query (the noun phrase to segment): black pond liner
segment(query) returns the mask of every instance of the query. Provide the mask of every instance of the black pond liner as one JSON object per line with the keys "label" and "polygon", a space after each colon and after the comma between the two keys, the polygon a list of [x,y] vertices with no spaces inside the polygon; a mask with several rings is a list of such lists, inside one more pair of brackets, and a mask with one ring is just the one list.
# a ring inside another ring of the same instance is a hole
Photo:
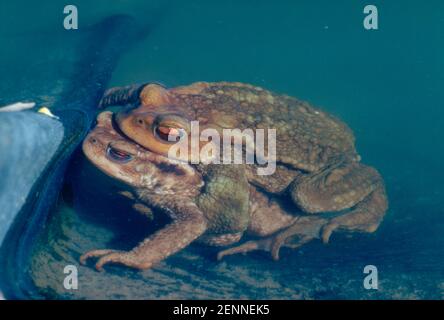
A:
{"label": "black pond liner", "polygon": [[[68,69],[71,73],[66,74],[65,85],[52,104],[51,109],[60,119],[63,129],[58,121],[30,112],[16,112],[0,115],[0,124],[3,130],[15,135],[11,140],[18,141],[28,136],[12,129],[15,119],[30,132],[35,131],[34,139],[42,138],[41,130],[54,130],[54,136],[46,136],[47,142],[35,141],[36,153],[51,152],[50,148],[42,149],[46,145],[57,144],[56,136],[63,133],[63,139],[53,155],[49,154],[49,162],[41,161],[41,173],[29,192],[21,195],[27,200],[18,212],[3,241],[0,250],[0,288],[7,299],[23,299],[39,297],[27,271],[30,255],[38,235],[45,226],[49,212],[53,209],[62,186],[67,165],[71,156],[86,135],[94,120],[97,112],[97,106],[115,67],[120,57],[133,43],[146,35],[146,28],[140,28],[131,17],[120,15],[110,17],[82,31],[66,32],[64,39],[72,47],[74,56]],[[26,162],[31,163],[36,160],[32,156],[14,163],[13,158],[9,158],[9,153],[14,154],[14,149],[2,149],[0,160],[12,167],[22,165],[15,171],[23,175],[30,174]],[[14,188],[15,181],[13,176],[10,181],[1,181],[6,188]],[[21,93],[20,99],[33,99],[34,97],[28,90]],[[14,146],[33,146],[32,141],[26,141]],[[40,102],[38,96],[44,93],[38,92],[35,101]],[[6,172],[9,168],[1,168],[2,172]],[[7,199],[8,202],[13,202],[17,199]],[[7,130],[7,126],[11,126],[11,130]]]}

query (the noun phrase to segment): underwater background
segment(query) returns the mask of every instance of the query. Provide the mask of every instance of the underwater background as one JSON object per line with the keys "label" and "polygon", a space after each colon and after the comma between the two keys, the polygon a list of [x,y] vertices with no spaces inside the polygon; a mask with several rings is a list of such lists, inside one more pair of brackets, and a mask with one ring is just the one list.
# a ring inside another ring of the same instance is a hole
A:
{"label": "underwater background", "polygon": [[[86,299],[102,298],[166,299],[171,298],[200,299],[230,298],[253,299],[444,299],[444,174],[442,169],[444,150],[442,142],[444,123],[444,1],[371,1],[379,11],[379,30],[363,29],[363,8],[369,1],[153,1],[70,1],[79,8],[79,29],[113,14],[129,14],[150,28],[149,35],[125,54],[114,71],[110,86],[155,81],[172,87],[198,81],[237,81],[255,84],[276,92],[292,95],[320,107],[344,120],[354,130],[358,150],[365,163],[379,169],[385,181],[389,199],[389,210],[379,229],[374,234],[334,234],[328,246],[316,240],[295,251],[283,249],[280,262],[273,262],[266,254],[256,253],[227,257],[221,262],[215,261],[215,249],[194,245],[164,261],[151,270],[138,272],[115,266],[107,268],[108,272],[98,273],[90,266],[78,266],[78,257],[88,250],[102,247],[129,249],[164,221],[152,225],[130,210],[130,204],[114,193],[113,181],[90,166],[80,153],[76,153],[68,169],[66,186],[56,208],[49,218],[26,268],[35,289],[30,296],[36,298]],[[54,96],[60,83],[54,72],[46,73],[40,62],[44,56],[71,54],[69,40],[63,27],[63,1],[50,0],[40,4],[33,1],[1,1],[0,7],[0,105],[33,98],[24,95],[38,86],[53,88]],[[63,288],[63,267],[69,263],[79,267],[79,289],[70,291]],[[363,286],[365,265],[374,265],[378,268],[379,290],[366,290]],[[53,67],[63,75],[68,67],[55,61]]]}

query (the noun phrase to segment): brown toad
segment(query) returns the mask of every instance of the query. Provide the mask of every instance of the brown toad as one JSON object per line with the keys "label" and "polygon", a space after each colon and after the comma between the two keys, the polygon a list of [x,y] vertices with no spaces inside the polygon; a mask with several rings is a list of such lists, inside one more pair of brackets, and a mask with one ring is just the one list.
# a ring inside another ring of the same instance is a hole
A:
{"label": "brown toad", "polygon": [[[237,247],[224,251],[220,255],[259,249],[269,250],[276,259],[281,244],[299,245],[317,236],[311,231],[306,232],[309,236],[304,236],[302,221],[292,221],[275,225],[280,219],[264,204],[268,201],[268,195],[283,199],[290,198],[295,205],[291,213],[297,212],[296,207],[307,214],[338,212],[342,214],[328,220],[322,228],[321,235],[324,242],[328,242],[331,233],[336,229],[371,232],[376,230],[387,209],[387,201],[382,179],[376,170],[360,163],[360,158],[355,151],[353,134],[345,124],[328,114],[294,98],[275,94],[258,87],[237,83],[200,83],[169,89],[156,84],[111,89],[102,101],[102,106],[115,105],[130,105],[115,116],[115,122],[122,134],[158,156],[173,161],[169,152],[173,144],[169,138],[181,135],[190,136],[190,121],[198,121],[202,130],[211,129],[220,132],[227,128],[248,129],[276,129],[276,167],[273,175],[257,175],[257,165],[219,165],[187,164],[200,175],[204,184],[193,201],[200,213],[190,214],[177,207],[170,210],[178,221],[189,219],[196,215],[204,216],[207,224],[205,228],[186,238],[189,243],[211,228],[213,234],[219,234],[223,238],[228,234],[239,236],[252,225],[256,225],[259,235],[268,238],[256,241],[250,241]],[[265,210],[261,218],[251,219],[251,209],[255,206]],[[106,252],[96,254],[106,261],[122,262],[116,258],[107,257]],[[311,219],[308,225],[318,225],[326,219]],[[213,142],[205,141],[199,144],[200,150]],[[258,193],[265,198],[262,202],[254,198]],[[306,226],[307,230],[314,229]]]}

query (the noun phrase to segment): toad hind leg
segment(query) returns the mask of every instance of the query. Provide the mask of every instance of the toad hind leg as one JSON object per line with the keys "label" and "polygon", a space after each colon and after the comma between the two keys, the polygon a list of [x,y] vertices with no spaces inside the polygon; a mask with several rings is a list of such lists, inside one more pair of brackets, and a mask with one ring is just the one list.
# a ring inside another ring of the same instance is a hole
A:
{"label": "toad hind leg", "polygon": [[345,214],[332,219],[322,230],[322,239],[324,243],[328,243],[331,234],[336,230],[369,232],[370,233],[376,231],[387,209],[387,200],[384,186],[380,185],[373,191],[362,201],[355,206],[353,210]]}
{"label": "toad hind leg", "polygon": [[87,259],[92,258],[99,258],[95,268],[99,271],[102,271],[105,264],[112,263],[119,264],[141,270],[148,269],[154,264],[160,261],[184,248],[204,233],[207,228],[207,222],[201,211],[196,206],[190,206],[186,211],[179,214],[173,218],[173,222],[146,239],[135,248],[128,252],[113,250],[96,250],[88,252],[80,257],[80,263],[85,264]]}
{"label": "toad hind leg", "polygon": [[269,252],[274,260],[279,260],[279,251],[282,246],[294,249],[298,248],[310,241],[319,237],[321,228],[327,223],[327,220],[317,217],[307,216],[305,217],[299,217],[293,220],[294,222],[288,227],[262,239],[255,240],[251,240],[239,245],[219,252],[216,259],[220,260],[226,256],[241,253],[245,253],[258,250]]}
{"label": "toad hind leg", "polygon": [[[248,241],[238,246],[221,251],[218,255],[218,259],[222,259],[224,256],[258,250],[270,252],[274,260],[278,260],[280,247],[297,248],[310,241],[317,238],[322,238],[323,242],[327,243],[332,232],[337,229],[349,231],[358,231],[371,232],[375,231],[382,219],[387,208],[387,201],[384,187],[381,177],[373,168],[356,163],[350,164],[340,164],[323,172],[305,176],[297,180],[291,190],[293,200],[298,204],[301,209],[307,213],[317,213],[339,211],[350,209],[350,211],[331,219],[317,217],[312,215],[294,218],[288,227],[283,228],[270,235],[264,232],[279,221],[285,222],[285,215],[279,212],[278,208],[260,202],[260,209],[255,213],[258,217],[253,216],[253,223],[256,233],[264,238],[257,240]],[[257,203],[262,199],[258,198]]]}
{"label": "toad hind leg", "polygon": [[344,163],[337,165],[322,172],[303,177],[298,181],[296,181],[291,193],[293,199],[299,206],[303,210],[308,213],[335,212],[350,209],[350,211],[331,219],[327,225],[322,229],[322,238],[324,243],[327,243],[332,233],[335,229],[350,231],[372,232],[376,230],[380,223],[387,209],[387,200],[384,185],[382,179],[377,171],[370,167],[355,162],[353,163]]}

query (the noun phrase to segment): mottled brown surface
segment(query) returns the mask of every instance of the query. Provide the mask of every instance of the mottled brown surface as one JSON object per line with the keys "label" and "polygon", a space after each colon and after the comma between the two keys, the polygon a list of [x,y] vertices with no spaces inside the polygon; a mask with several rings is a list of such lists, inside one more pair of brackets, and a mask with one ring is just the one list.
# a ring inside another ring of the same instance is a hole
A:
{"label": "mottled brown surface", "polygon": [[354,147],[354,137],[350,129],[338,119],[323,111],[295,98],[284,95],[279,95],[258,87],[246,84],[225,82],[213,83],[198,82],[189,86],[174,88],[168,90],[158,85],[147,85],[141,93],[137,108],[129,112],[121,112],[116,119],[121,129],[140,144],[158,153],[161,149],[156,140],[150,138],[153,120],[160,115],[177,114],[182,116],[185,122],[198,120],[202,131],[206,128],[212,128],[217,130],[237,128],[243,130],[248,128],[255,129],[277,129],[277,161],[297,169],[308,171],[316,171],[339,159],[357,160],[358,156]]}

